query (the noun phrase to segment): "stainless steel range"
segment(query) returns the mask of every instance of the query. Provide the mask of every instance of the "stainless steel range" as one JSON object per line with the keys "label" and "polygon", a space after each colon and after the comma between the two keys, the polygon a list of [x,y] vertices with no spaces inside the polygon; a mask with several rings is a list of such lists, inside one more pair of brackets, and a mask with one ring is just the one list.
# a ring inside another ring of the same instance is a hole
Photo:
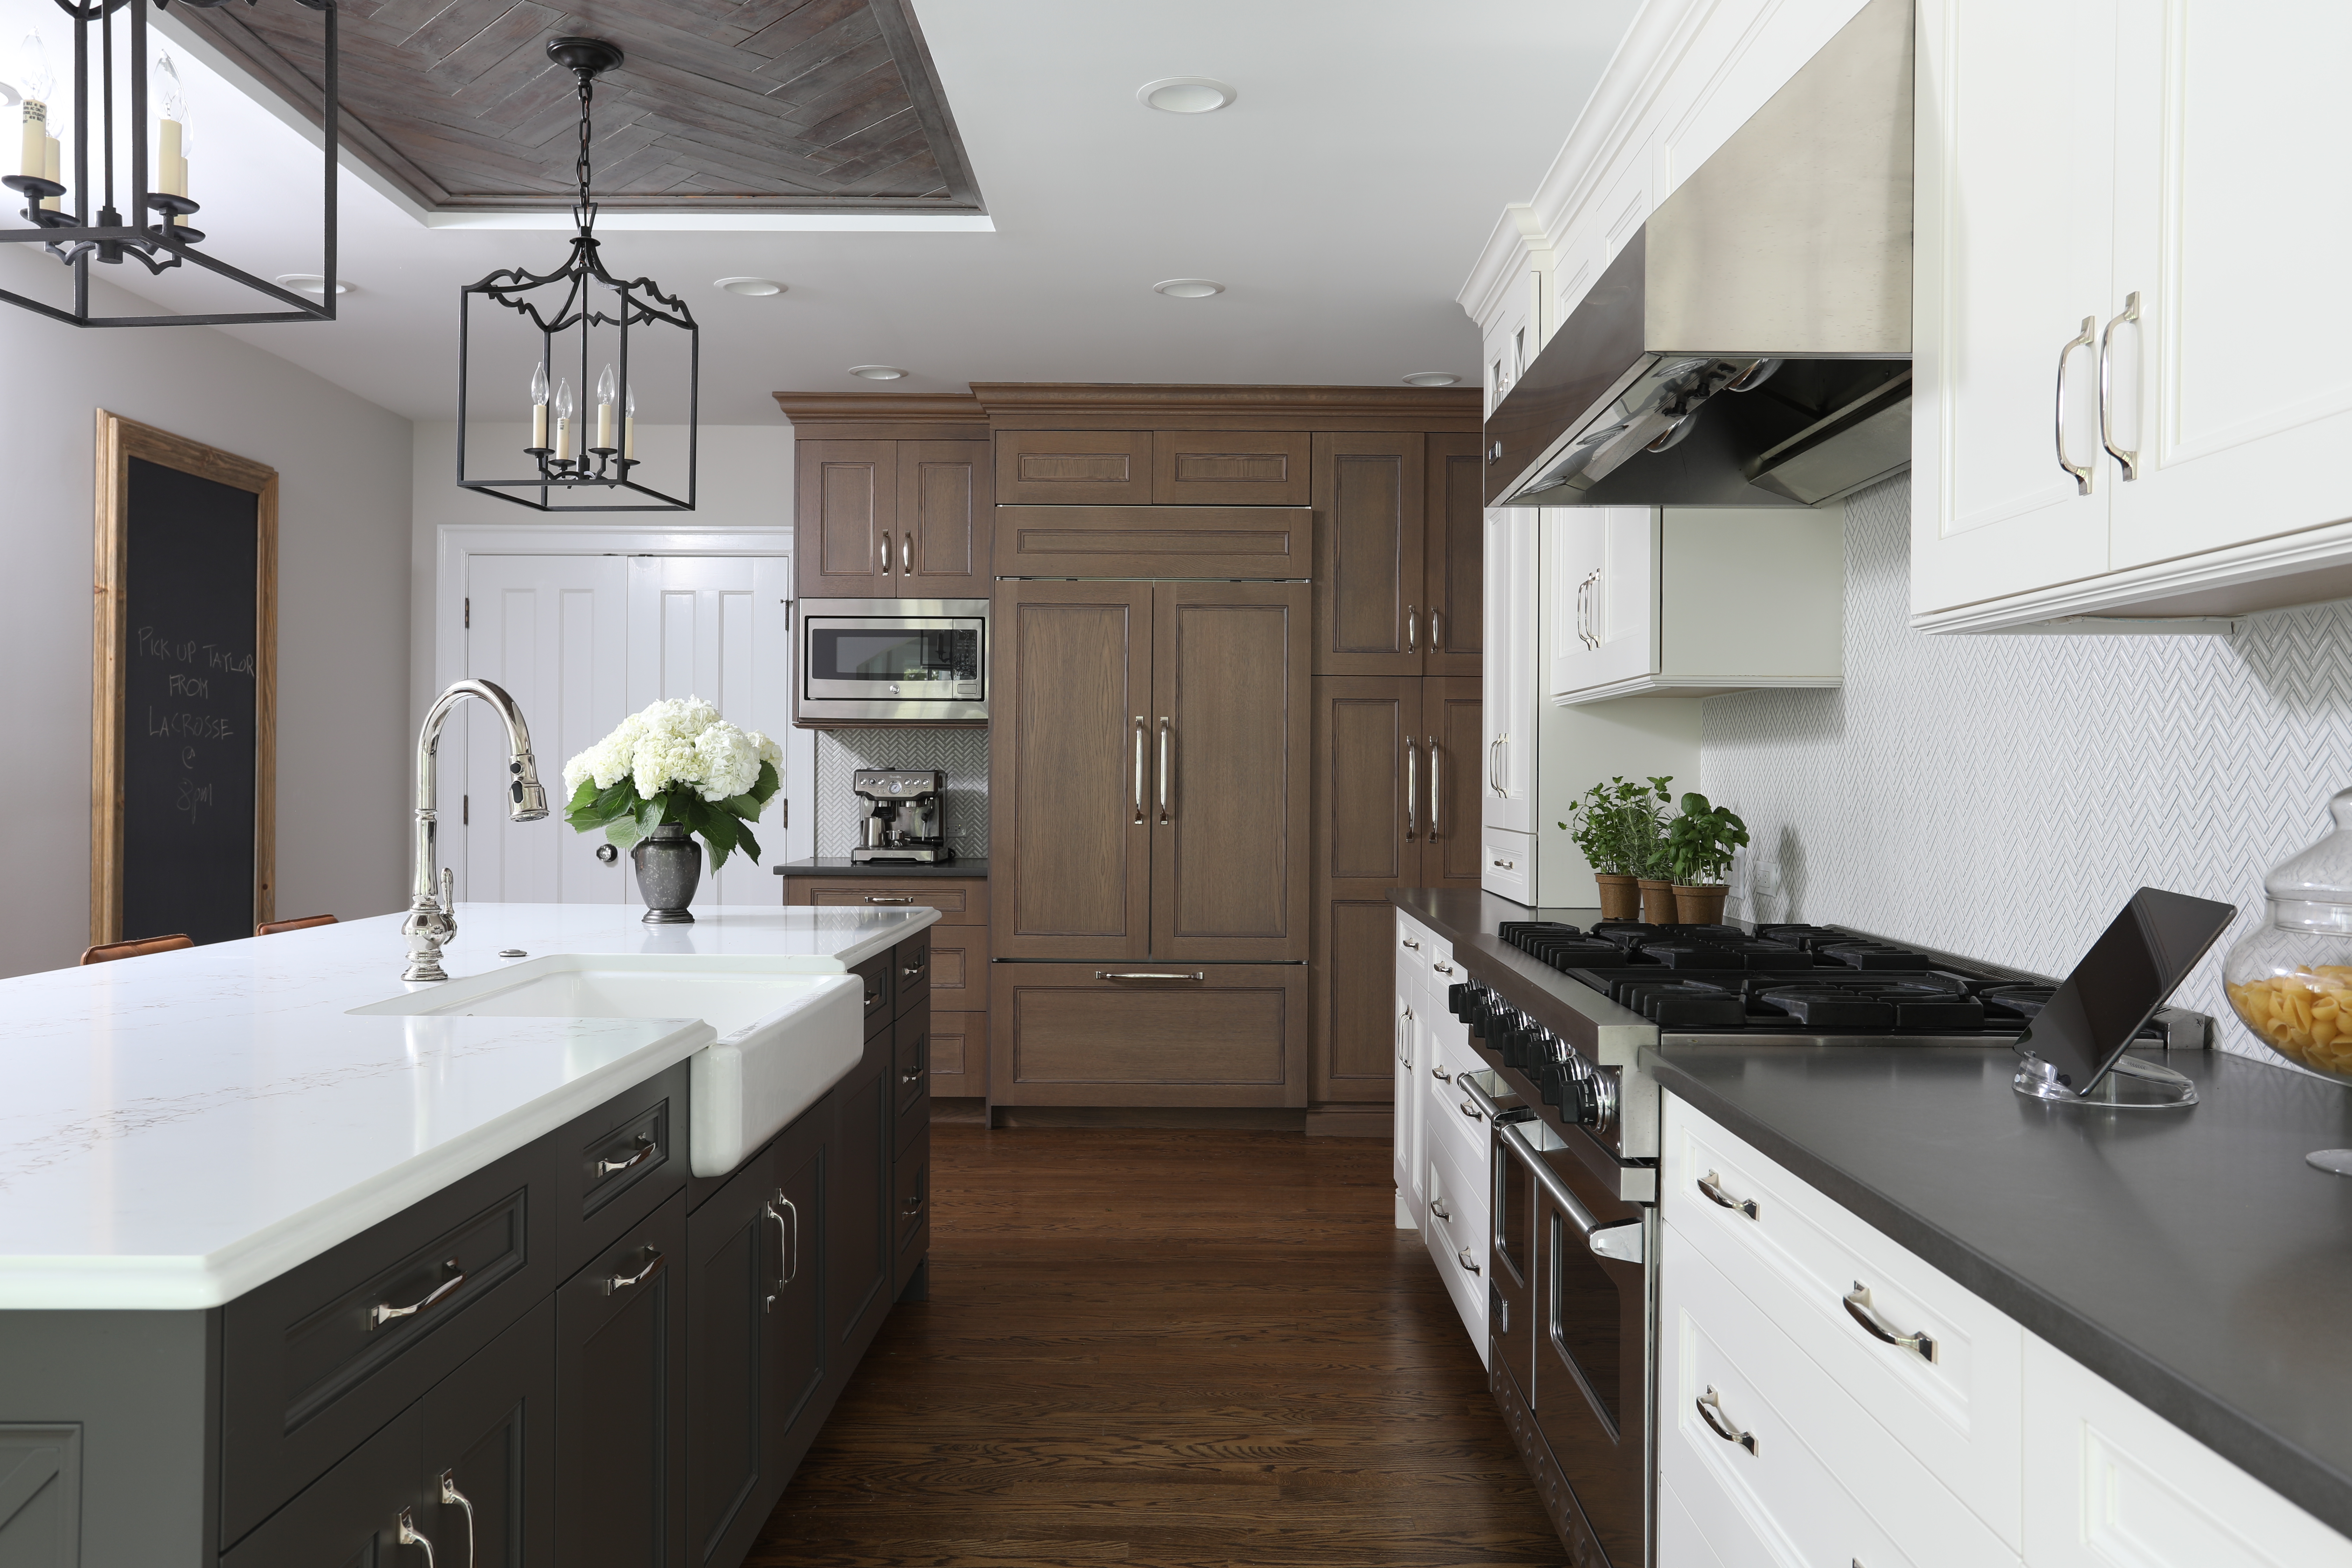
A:
{"label": "stainless steel range", "polygon": [[[1835,927],[1800,925],[1669,927],[1604,921],[1588,926],[1523,921],[1453,946],[1463,978],[1448,991],[1449,1008],[1500,1067],[1457,1079],[1490,1128],[1489,1385],[1577,1568],[1643,1568],[1655,1562],[1656,1185],[1661,1138],[1658,1086],[1641,1058],[1643,1048],[1663,1044],[1808,1047],[1902,1045],[2012,1048],[2055,986],[2049,979]],[[2211,1022],[2199,1014],[2166,1008],[2140,1034],[2141,1047],[2203,1048]]]}

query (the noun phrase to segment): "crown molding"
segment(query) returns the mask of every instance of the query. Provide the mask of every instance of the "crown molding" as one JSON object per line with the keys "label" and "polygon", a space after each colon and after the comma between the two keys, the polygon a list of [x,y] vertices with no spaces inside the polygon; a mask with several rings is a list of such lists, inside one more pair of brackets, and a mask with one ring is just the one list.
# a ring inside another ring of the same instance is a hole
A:
{"label": "crown molding", "polygon": [[1513,203],[1505,207],[1456,299],[1472,320],[1484,331],[1496,310],[1508,298],[1507,290],[1531,266],[1549,272],[1553,259],[1552,241],[1537,218],[1531,204]]}
{"label": "crown molding", "polygon": [[1476,430],[1482,412],[1481,390],[1475,384],[1451,388],[1326,385],[1224,385],[1174,384],[972,384],[973,392],[994,428],[1153,428],[1343,430]]}
{"label": "crown molding", "polygon": [[987,416],[977,399],[966,394],[843,394],[776,391],[772,395],[798,438],[986,439],[988,432]]}

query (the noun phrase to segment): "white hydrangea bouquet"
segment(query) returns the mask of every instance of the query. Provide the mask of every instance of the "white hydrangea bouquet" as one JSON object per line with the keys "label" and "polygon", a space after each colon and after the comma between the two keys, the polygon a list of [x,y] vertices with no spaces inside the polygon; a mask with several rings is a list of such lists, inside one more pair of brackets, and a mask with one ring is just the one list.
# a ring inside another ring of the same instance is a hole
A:
{"label": "white hydrangea bouquet", "polygon": [[757,731],[742,730],[724,721],[714,705],[691,698],[659,700],[624,720],[609,735],[564,763],[565,819],[579,832],[603,828],[608,840],[625,849],[663,824],[681,825],[709,845],[714,871],[738,848],[757,863],[761,851],[751,827],[780,786],[781,745]]}

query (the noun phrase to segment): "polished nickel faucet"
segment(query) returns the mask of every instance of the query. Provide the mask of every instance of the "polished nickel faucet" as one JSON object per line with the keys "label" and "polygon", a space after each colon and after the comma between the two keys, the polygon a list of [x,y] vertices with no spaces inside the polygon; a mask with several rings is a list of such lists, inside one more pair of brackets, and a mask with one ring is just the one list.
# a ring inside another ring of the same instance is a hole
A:
{"label": "polished nickel faucet", "polygon": [[549,815],[546,793],[539,780],[525,720],[513,699],[497,684],[469,678],[452,684],[436,700],[425,719],[418,740],[415,819],[415,871],[412,902],[402,930],[407,944],[408,963],[401,978],[408,983],[447,980],[440,961],[441,946],[455,934],[453,880],[447,868],[436,868],[436,758],[438,740],[448,713],[465,698],[477,698],[489,704],[505,724],[510,744],[509,815],[516,821],[538,820]]}

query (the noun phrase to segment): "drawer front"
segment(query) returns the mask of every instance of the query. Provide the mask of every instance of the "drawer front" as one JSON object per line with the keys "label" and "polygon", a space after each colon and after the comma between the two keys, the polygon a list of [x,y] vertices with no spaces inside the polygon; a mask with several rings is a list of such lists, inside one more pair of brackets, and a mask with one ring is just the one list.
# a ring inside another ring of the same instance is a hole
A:
{"label": "drawer front", "polygon": [[888,1026],[894,1017],[893,984],[896,970],[895,952],[885,952],[874,956],[852,967],[850,973],[859,978],[863,984],[863,1016],[866,1033],[869,1037]]}
{"label": "drawer front", "polygon": [[929,943],[929,1001],[934,1011],[986,1011],[990,979],[990,931],[986,925],[949,925],[943,921],[922,933]]}
{"label": "drawer front", "polygon": [[680,1063],[575,1121],[555,1134],[558,1271],[566,1277],[687,1182],[688,1064]]}
{"label": "drawer front", "polygon": [[[1465,1173],[1486,1173],[1491,1162],[1491,1136],[1484,1114],[1473,1115],[1477,1107],[1452,1079],[1437,1079],[1427,1068],[1418,1065],[1427,1143],[1446,1146]],[[1456,1070],[1441,1060],[1433,1066],[1450,1074]]]}
{"label": "drawer front", "polygon": [[898,1017],[894,1026],[892,1082],[895,1111],[902,1115],[928,1096],[929,1071],[929,1015],[925,1009]]}
{"label": "drawer front", "polygon": [[930,1092],[935,1096],[970,1098],[986,1095],[989,1045],[989,1022],[987,1014],[933,1011],[929,1033]]}
{"label": "drawer front", "polygon": [[1658,1563],[1678,1568],[1745,1568],[1774,1562],[1767,1548],[1749,1529],[1727,1493],[1718,1489],[1699,1492],[1697,1507],[1684,1501],[1677,1488],[1661,1478],[1659,1488]]}
{"label": "drawer front", "polygon": [[1049,506],[1146,504],[1151,500],[1152,437],[1150,431],[1000,431],[995,437],[996,501],[1004,505],[1031,504]]}
{"label": "drawer front", "polygon": [[1489,1361],[1487,1206],[1483,1176],[1463,1172],[1448,1150],[1433,1147],[1426,1152],[1427,1205],[1423,1227],[1424,1241],[1483,1364]]}
{"label": "drawer front", "polygon": [[1307,433],[1284,433],[1165,430],[1154,432],[1151,500],[1155,504],[1264,505],[1303,507],[1309,503],[1310,437]]}
{"label": "drawer front", "polygon": [[1911,1563],[1918,1568],[1967,1568],[2017,1561],[1979,1519],[1788,1338],[1670,1224],[1663,1229],[1659,1319],[1661,1472],[1686,1496],[1715,1487],[1726,1493],[1754,1531],[1790,1563]]}
{"label": "drawer front", "polygon": [[[2012,1550],[2020,1544],[2021,1327],[1681,1100],[1668,1098],[1660,1187],[1663,1214],[1840,1385],[1975,1510]],[[1855,1310],[1896,1335],[1926,1334],[1935,1357],[1873,1337]],[[1860,1287],[1869,1293],[1850,1310],[1846,1299]],[[1723,1195],[1720,1204],[1701,1191],[1702,1179]]]}
{"label": "drawer front", "polygon": [[940,879],[894,881],[836,878],[787,878],[785,901],[788,905],[858,910],[931,908],[940,910],[942,924],[988,924],[986,881]]}
{"label": "drawer front", "polygon": [[1435,939],[1428,929],[1400,910],[1397,919],[1396,984],[1400,994],[1413,997],[1416,1010],[1425,1009],[1428,996],[1429,954]]}
{"label": "drawer front", "polygon": [[931,994],[932,952],[928,931],[899,942],[892,952],[893,973],[892,977],[894,1014],[902,1017],[927,1006]]}
{"label": "drawer front", "polygon": [[2025,1344],[2026,1468],[2024,1484],[2025,1551],[2036,1568],[2328,1568],[2352,1566],[2352,1543],[2247,1473],[2036,1336]]}
{"label": "drawer front", "polygon": [[1522,904],[1532,904],[1533,837],[1507,829],[1488,828],[1481,835],[1480,875],[1482,889]]}
{"label": "drawer front", "polygon": [[[1307,966],[1295,964],[1192,964],[1139,962],[1111,966],[1050,963],[996,963],[992,967],[991,1097],[998,1104],[1227,1106],[1296,1106],[1307,1103]],[[1175,976],[1169,980],[1118,978],[1130,975]]]}
{"label": "drawer front", "polygon": [[221,1525],[224,1542],[236,1540],[552,1290],[558,1279],[551,1143],[543,1139],[227,1304],[222,1317]]}
{"label": "drawer front", "polygon": [[995,521],[994,566],[999,577],[1138,577],[1300,580],[1312,576],[1312,512],[1305,507],[1008,506],[998,509]]}

